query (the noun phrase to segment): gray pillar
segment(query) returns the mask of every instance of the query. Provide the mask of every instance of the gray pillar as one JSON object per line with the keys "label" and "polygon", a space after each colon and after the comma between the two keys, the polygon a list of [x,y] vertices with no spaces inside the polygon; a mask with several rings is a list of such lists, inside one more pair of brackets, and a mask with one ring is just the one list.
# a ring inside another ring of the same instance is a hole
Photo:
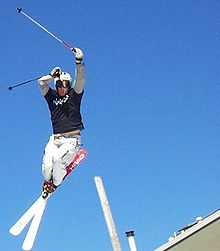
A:
{"label": "gray pillar", "polygon": [[95,182],[98,193],[103,211],[106,223],[111,241],[112,245],[114,251],[121,251],[121,248],[118,236],[116,230],[115,224],[113,219],[110,207],[105,191],[103,183],[101,177],[96,176],[94,179],[95,179]]}

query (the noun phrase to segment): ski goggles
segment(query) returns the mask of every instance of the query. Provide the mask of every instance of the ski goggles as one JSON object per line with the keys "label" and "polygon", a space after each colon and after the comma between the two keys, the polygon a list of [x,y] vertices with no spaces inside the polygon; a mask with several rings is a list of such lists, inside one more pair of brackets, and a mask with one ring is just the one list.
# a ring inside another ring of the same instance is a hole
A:
{"label": "ski goggles", "polygon": [[64,84],[61,80],[57,80],[56,82],[56,86],[55,84],[56,88],[69,88],[69,82],[68,80],[66,84],[65,82],[65,86]]}

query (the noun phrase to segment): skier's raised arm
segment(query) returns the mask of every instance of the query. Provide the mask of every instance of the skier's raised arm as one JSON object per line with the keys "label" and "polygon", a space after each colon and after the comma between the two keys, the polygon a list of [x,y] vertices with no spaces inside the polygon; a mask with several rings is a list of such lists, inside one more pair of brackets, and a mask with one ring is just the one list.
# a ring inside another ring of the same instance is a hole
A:
{"label": "skier's raised arm", "polygon": [[75,92],[79,94],[83,92],[85,80],[84,73],[84,63],[82,63],[83,59],[83,55],[84,57],[82,50],[79,48],[76,48],[72,49],[72,50],[75,57],[76,68],[75,73],[75,79],[73,83],[72,84],[73,89],[74,87]]}
{"label": "skier's raised arm", "polygon": [[49,89],[49,83],[55,78],[60,76],[61,70],[59,67],[55,67],[51,72],[50,74],[46,75],[41,77],[38,81],[40,88],[41,93],[44,97],[46,95]]}

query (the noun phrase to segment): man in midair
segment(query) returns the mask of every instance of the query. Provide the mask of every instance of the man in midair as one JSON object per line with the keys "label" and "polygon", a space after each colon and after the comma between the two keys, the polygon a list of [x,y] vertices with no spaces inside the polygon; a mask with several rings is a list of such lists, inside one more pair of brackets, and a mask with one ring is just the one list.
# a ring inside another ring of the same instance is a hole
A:
{"label": "man in midair", "polygon": [[[42,170],[45,181],[43,186],[43,190],[49,193],[52,192],[61,184],[67,173],[66,168],[74,158],[79,150],[81,145],[80,131],[84,128],[80,111],[81,101],[84,91],[84,74],[83,53],[81,49],[77,48],[73,48],[72,50],[75,57],[75,61],[76,65],[75,70],[75,79],[73,80],[70,74],[62,71],[58,66],[54,68],[49,75],[44,76],[39,79],[39,84],[41,92],[45,99],[48,105],[53,131],[45,148],[42,165]],[[49,84],[52,80],[54,81],[55,89],[51,88]]]}

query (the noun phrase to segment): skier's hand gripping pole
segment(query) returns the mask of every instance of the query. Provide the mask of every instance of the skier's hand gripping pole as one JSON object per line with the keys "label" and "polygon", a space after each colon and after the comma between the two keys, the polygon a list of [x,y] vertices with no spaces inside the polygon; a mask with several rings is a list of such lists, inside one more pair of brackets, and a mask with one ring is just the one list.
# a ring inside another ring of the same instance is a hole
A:
{"label": "skier's hand gripping pole", "polygon": [[83,51],[79,48],[71,48],[72,51],[75,57],[75,60],[76,64],[81,64],[82,61],[84,56]]}
{"label": "skier's hand gripping pole", "polygon": [[61,68],[60,67],[57,67],[53,68],[53,69],[50,74],[53,78],[54,78],[58,77],[59,79],[61,72]]}

